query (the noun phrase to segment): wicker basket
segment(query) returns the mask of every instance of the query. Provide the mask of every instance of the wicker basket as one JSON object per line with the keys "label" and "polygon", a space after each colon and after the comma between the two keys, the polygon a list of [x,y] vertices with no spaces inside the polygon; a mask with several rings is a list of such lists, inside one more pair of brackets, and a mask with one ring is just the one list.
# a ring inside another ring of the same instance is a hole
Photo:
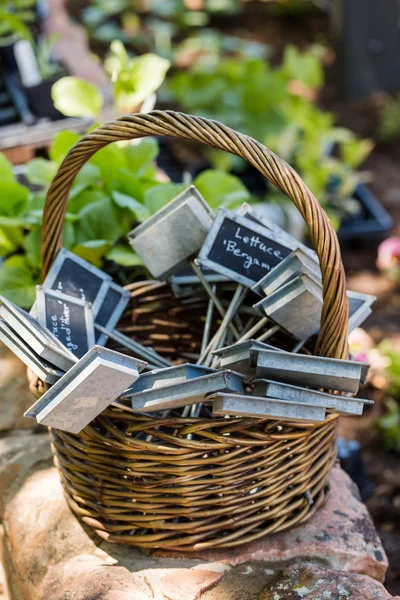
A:
{"label": "wicker basket", "polygon": [[[330,414],[323,423],[310,425],[244,418],[190,418],[172,415],[164,419],[127,413],[112,407],[106,410],[77,436],[52,429],[51,434],[54,453],[68,502],[72,510],[104,539],[145,548],[160,548],[185,552],[213,548],[230,548],[306,521],[326,499],[329,473],[335,459],[336,414]],[[216,122],[173,112],[155,112],[126,116],[100,127],[88,135],[72,149],[62,164],[49,190],[44,212],[42,251],[43,278],[47,273],[61,244],[63,223],[70,186],[81,167],[98,150],[111,142],[149,136],[169,136],[198,141],[241,156],[291,198],[308,225],[312,242],[319,256],[323,281],[324,301],[320,333],[315,352],[327,357],[346,358],[348,307],[345,289],[345,279],[337,238],[324,211],[296,173],[263,145]],[[168,287],[152,282],[142,282],[132,287],[132,308],[135,321],[135,337],[143,342],[149,328],[144,326],[144,317],[165,327],[171,348],[160,343],[159,352],[177,359],[196,343],[196,331],[206,307],[204,299],[185,307],[174,298]],[[178,324],[174,334],[167,333],[173,319]]]}

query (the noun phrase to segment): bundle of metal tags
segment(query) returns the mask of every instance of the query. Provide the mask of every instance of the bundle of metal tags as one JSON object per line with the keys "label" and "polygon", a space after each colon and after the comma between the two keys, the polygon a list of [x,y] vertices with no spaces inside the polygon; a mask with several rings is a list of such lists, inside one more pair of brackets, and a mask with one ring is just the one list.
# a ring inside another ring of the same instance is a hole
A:
{"label": "bundle of metal tags", "polygon": [[[117,331],[116,327],[130,300],[130,292],[112,282],[111,277],[65,249],[61,249],[43,285],[38,287],[36,301],[29,314],[0,297],[0,338],[44,383],[46,393],[25,413],[40,423],[77,434],[110,404],[126,411],[164,417],[172,412],[191,417],[243,416],[294,422],[321,422],[328,411],[361,416],[366,400],[355,398],[360,384],[365,382],[369,367],[366,363],[312,356],[313,338],[319,329],[322,305],[321,275],[318,260],[314,252],[284,231],[261,217],[246,203],[234,212],[221,207],[215,215],[195,187],[191,187],[130,232],[128,240],[154,279],[168,283],[176,297],[184,299],[200,293],[207,298],[201,349],[192,362],[169,358]],[[349,331],[359,325],[370,313],[374,297],[349,291]],[[109,338],[125,348],[127,354],[103,347]]]}

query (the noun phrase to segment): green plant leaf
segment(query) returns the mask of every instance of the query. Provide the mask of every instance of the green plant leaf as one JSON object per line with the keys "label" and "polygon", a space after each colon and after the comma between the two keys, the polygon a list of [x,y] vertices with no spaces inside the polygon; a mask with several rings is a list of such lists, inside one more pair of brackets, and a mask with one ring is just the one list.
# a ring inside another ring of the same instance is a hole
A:
{"label": "green plant leaf", "polygon": [[154,54],[148,53],[131,59],[128,69],[119,72],[114,88],[115,99],[119,109],[123,112],[131,110],[139,105],[148,97],[156,91],[164,81],[166,73],[171,65],[169,61]]}
{"label": "green plant leaf", "polygon": [[101,180],[101,172],[100,168],[93,164],[87,162],[81,169],[77,175],[72,185],[70,193],[69,198],[73,198],[77,195],[88,188],[96,186]]}
{"label": "green plant leaf", "polygon": [[40,157],[33,159],[26,164],[25,171],[26,176],[30,182],[37,185],[41,185],[47,187],[52,181],[57,171],[57,165],[50,161]]}
{"label": "green plant leaf", "polygon": [[154,162],[157,157],[159,150],[159,146],[157,140],[154,138],[144,138],[139,144],[131,145],[125,148],[124,151],[126,157],[127,169],[132,174],[138,177],[153,177],[155,173]]}
{"label": "green plant leaf", "polygon": [[144,203],[149,210],[150,214],[154,214],[156,212],[166,204],[173,199],[187,187],[185,184],[167,183],[154,186],[146,190],[144,197]]}
{"label": "green plant leaf", "polygon": [[143,202],[144,199],[143,182],[134,175],[130,173],[127,169],[123,168],[118,170],[117,175],[115,179],[112,183],[112,191],[117,191],[134,198],[139,202]]}
{"label": "green plant leaf", "polygon": [[147,207],[133,198],[127,195],[117,191],[112,192],[112,197],[115,203],[119,208],[123,209],[127,209],[134,218],[139,221],[144,221],[151,215]]}
{"label": "green plant leaf", "polygon": [[110,52],[106,59],[104,63],[105,68],[109,75],[112,80],[115,81],[121,71],[127,70],[129,67],[129,57],[124,45],[121,40],[116,39],[110,43]]}
{"label": "green plant leaf", "polygon": [[75,243],[75,231],[73,223],[66,220],[64,224],[63,231],[62,246],[66,248],[67,249],[71,249],[71,248]]}
{"label": "green plant leaf", "polygon": [[103,260],[105,255],[109,249],[111,244],[108,240],[89,240],[73,246],[72,251],[79,256],[97,267],[101,268]]}
{"label": "green plant leaf", "polygon": [[301,52],[294,46],[290,45],[285,48],[283,63],[283,69],[290,78],[300,81],[307,86],[311,88],[319,88],[323,83],[324,77],[321,63],[318,57],[311,52]]}
{"label": "green plant leaf", "polygon": [[77,77],[68,76],[60,79],[52,85],[51,93],[54,105],[61,113],[67,116],[76,117],[90,116],[97,118],[101,111],[103,104],[103,98],[101,92],[91,83]]}
{"label": "green plant leaf", "polygon": [[111,199],[106,198],[86,205],[80,212],[80,220],[75,224],[76,244],[82,244],[94,240],[105,240],[113,243],[125,234],[125,230],[118,215],[117,210],[113,205]]}
{"label": "green plant leaf", "polygon": [[195,179],[194,184],[212,209],[216,209],[220,206],[223,206],[232,208],[250,200],[250,195],[247,189],[238,178],[230,174],[221,171],[213,170],[206,170]]}
{"label": "green plant leaf", "polygon": [[102,180],[107,190],[110,191],[115,188],[116,182],[118,182],[121,169],[126,168],[126,159],[125,155],[117,145],[108,145],[95,153],[88,164],[93,165],[99,168]]}
{"label": "green plant leaf", "polygon": [[0,217],[0,256],[6,256],[13,253],[18,250],[21,246],[23,242],[23,238],[22,229],[19,227],[2,226]]}
{"label": "green plant leaf", "polygon": [[36,228],[31,231],[25,236],[24,241],[25,252],[27,261],[30,266],[36,269],[40,269],[41,259],[41,228]]}
{"label": "green plant leaf", "polygon": [[80,216],[81,211],[88,205],[97,202],[101,200],[108,199],[108,195],[100,189],[88,189],[82,191],[76,195],[69,198],[67,206],[67,212]]}
{"label": "green plant leaf", "polygon": [[340,151],[342,160],[352,168],[356,168],[365,161],[371,152],[374,146],[373,140],[365,139],[359,139],[354,136],[354,139],[350,140],[345,143],[341,145]]}
{"label": "green plant leaf", "polygon": [[55,136],[49,149],[49,153],[50,159],[58,165],[60,164],[67,154],[72,147],[81,139],[80,135],[76,133],[71,131],[66,130],[64,131],[58,132]]}
{"label": "green plant leaf", "polygon": [[22,19],[18,16],[9,12],[4,10],[0,10],[0,21],[3,30],[5,25],[7,28],[6,30],[1,32],[2,35],[6,34],[10,31],[16,34],[21,38],[30,41],[33,45],[33,39],[29,27],[27,27]]}
{"label": "green plant leaf", "polygon": [[112,260],[118,264],[127,267],[142,266],[143,262],[139,256],[128,246],[116,245],[107,253],[106,257],[108,260]]}
{"label": "green plant leaf", "polygon": [[24,186],[13,181],[3,180],[1,183],[0,208],[0,214],[8,216],[19,216],[25,211],[28,202],[29,190]]}
{"label": "green plant leaf", "polygon": [[36,298],[36,286],[39,280],[34,276],[34,271],[29,268],[26,262],[25,257],[21,256],[13,256],[5,261],[0,267],[0,295],[4,296],[19,306],[26,308],[30,308]]}
{"label": "green plant leaf", "polygon": [[1,151],[0,153],[0,180],[6,180],[11,182],[15,182],[15,177],[13,172],[13,168],[11,163]]}

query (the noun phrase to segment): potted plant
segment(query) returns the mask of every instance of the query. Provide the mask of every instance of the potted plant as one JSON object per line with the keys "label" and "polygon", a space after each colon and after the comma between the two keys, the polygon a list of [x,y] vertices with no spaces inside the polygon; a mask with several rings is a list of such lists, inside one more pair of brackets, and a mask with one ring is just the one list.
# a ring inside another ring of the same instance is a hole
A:
{"label": "potted plant", "polygon": [[12,4],[7,0],[0,0],[0,52],[4,65],[6,79],[10,81],[14,89],[22,88],[30,110],[36,118],[48,118],[54,120],[62,118],[61,113],[55,109],[51,97],[51,88],[55,81],[66,73],[63,66],[52,59],[51,54],[54,39],[47,40],[44,36],[32,34],[32,30],[36,20],[36,0],[18,0]]}

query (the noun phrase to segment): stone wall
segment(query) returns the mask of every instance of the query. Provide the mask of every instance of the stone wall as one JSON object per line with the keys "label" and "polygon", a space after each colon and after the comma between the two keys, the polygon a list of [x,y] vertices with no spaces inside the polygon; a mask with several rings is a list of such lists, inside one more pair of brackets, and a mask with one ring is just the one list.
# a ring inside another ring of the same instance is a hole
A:
{"label": "stone wall", "polygon": [[391,598],[382,585],[387,565],[385,554],[365,505],[361,501],[354,485],[340,468],[334,468],[331,478],[332,489],[327,503],[307,524],[265,538],[232,550],[182,555],[158,551],[148,554],[137,549],[109,543],[99,538],[72,514],[65,501],[57,470],[53,467],[48,434],[16,431],[0,440],[0,516],[3,523],[3,558],[8,584],[9,600],[153,600],[272,600],[308,598],[317,600]]}

